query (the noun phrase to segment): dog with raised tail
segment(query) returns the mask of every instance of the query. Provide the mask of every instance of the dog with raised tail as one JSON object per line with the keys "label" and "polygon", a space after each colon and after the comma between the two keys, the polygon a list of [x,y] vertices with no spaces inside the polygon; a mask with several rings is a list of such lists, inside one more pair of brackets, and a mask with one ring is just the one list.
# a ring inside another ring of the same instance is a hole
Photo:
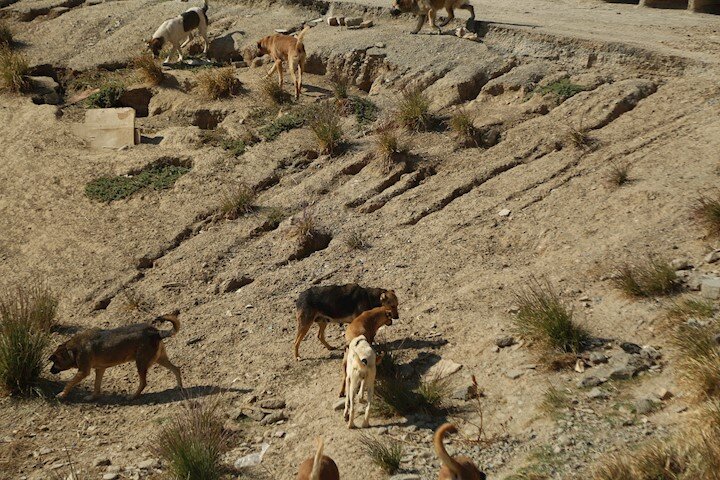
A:
{"label": "dog with raised tail", "polygon": [[209,23],[207,16],[208,5],[207,0],[203,0],[204,2],[203,7],[192,7],[177,17],[164,21],[153,35],[152,39],[147,42],[154,58],[158,58],[163,47],[170,42],[172,49],[164,63],[169,63],[174,51],[178,53],[178,62],[182,62],[183,58],[181,50],[184,47],[192,40],[193,30],[197,29],[204,41],[204,48],[203,53],[207,54],[209,45],[207,35],[207,27]]}
{"label": "dog with raised tail", "polygon": [[354,419],[356,397],[367,393],[367,402],[362,427],[365,428],[369,427],[369,418],[374,392],[374,387],[376,375],[376,354],[364,335],[352,339],[347,352],[346,383],[346,392],[344,417],[347,422],[350,429],[355,428]]}
{"label": "dog with raised tail", "polygon": [[315,456],[307,459],[300,465],[296,480],[340,480],[338,467],[331,458],[323,454],[323,439],[318,437],[317,441],[318,447]]}
{"label": "dog with raised tail", "polygon": [[486,475],[476,467],[470,458],[462,456],[453,458],[447,452],[443,443],[443,440],[446,433],[456,433],[457,429],[454,424],[445,423],[436,430],[433,441],[436,453],[443,464],[439,473],[438,480],[486,480]]}
{"label": "dog with raised tail", "polygon": [[[466,28],[470,30],[474,30],[475,10],[468,0],[395,0],[391,9],[391,15],[397,16],[403,13],[410,13],[416,16],[417,20],[416,27],[409,33],[416,34],[421,30],[426,18],[431,28],[438,34],[442,34],[441,27],[445,26],[455,18],[455,8],[467,10],[470,14],[470,18],[466,23]],[[448,13],[448,17],[438,25],[436,19],[437,11],[444,8]]]}
{"label": "dog with raised tail", "polygon": [[295,92],[295,100],[299,99],[302,86],[302,79],[307,56],[303,42],[305,34],[309,30],[310,26],[305,26],[301,32],[296,37],[280,34],[276,34],[262,38],[257,44],[258,52],[258,56],[269,54],[274,61],[274,65],[268,72],[266,78],[271,76],[273,72],[277,72],[279,79],[279,85],[282,90],[284,82],[283,64],[287,63],[294,82]]}

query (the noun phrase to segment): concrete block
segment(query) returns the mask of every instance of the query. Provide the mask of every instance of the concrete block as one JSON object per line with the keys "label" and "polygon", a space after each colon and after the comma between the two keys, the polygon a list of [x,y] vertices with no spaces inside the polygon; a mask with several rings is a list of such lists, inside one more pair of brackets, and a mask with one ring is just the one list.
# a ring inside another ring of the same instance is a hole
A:
{"label": "concrete block", "polygon": [[135,110],[131,108],[110,108],[106,109],[90,109],[86,111],[84,124],[76,126],[76,132],[86,140],[91,148],[108,148],[117,149],[132,146],[139,142],[139,136],[135,128]]}

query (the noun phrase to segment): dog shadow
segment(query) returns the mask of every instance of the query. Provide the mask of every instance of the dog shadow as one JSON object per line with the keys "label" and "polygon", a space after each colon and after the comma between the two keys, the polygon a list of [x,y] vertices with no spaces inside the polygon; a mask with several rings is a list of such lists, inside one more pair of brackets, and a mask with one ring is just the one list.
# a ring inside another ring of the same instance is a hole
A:
{"label": "dog shadow", "polygon": [[389,351],[408,350],[419,350],[429,348],[438,348],[447,344],[449,342],[445,339],[440,338],[438,339],[399,339],[383,343],[383,348]]}
{"label": "dog shadow", "polygon": [[65,325],[57,324],[52,327],[50,331],[64,336],[69,335],[74,335],[84,329],[78,325]]}

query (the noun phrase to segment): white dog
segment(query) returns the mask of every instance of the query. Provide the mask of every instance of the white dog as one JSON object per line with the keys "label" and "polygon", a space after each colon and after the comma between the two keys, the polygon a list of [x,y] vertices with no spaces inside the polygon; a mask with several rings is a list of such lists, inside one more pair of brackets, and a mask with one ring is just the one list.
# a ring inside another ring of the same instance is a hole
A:
{"label": "white dog", "polygon": [[369,416],[374,392],[374,388],[376,373],[376,355],[370,344],[363,334],[353,339],[350,344],[347,351],[346,384],[346,394],[344,416],[345,420],[348,421],[348,428],[354,428],[355,399],[359,393],[361,397],[364,391],[367,393],[367,403],[362,427],[366,429],[369,425]]}
{"label": "white dog", "polygon": [[152,50],[154,58],[158,57],[164,45],[169,42],[173,48],[164,63],[169,63],[171,56],[175,50],[178,55],[180,63],[183,59],[181,49],[191,41],[192,37],[192,31],[197,28],[204,41],[204,48],[203,53],[207,54],[208,46],[207,31],[208,19],[206,13],[208,9],[208,5],[207,0],[204,0],[204,4],[202,8],[198,7],[191,8],[178,16],[162,23],[148,43],[148,47]]}

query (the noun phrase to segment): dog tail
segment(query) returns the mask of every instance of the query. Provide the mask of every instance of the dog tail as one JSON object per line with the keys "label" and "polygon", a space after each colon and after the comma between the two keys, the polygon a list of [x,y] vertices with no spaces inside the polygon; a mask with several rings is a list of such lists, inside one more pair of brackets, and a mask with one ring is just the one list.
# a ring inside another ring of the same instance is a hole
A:
{"label": "dog tail", "polygon": [[163,315],[157,318],[155,322],[164,322],[166,321],[172,323],[172,330],[166,330],[160,331],[160,337],[164,339],[174,336],[178,332],[180,328],[180,323],[178,318],[179,310],[175,310],[170,314]]}
{"label": "dog tail", "polygon": [[433,441],[436,453],[440,460],[452,472],[455,477],[459,478],[462,472],[460,464],[448,454],[443,444],[443,440],[446,433],[456,433],[457,429],[454,424],[445,423],[436,430]]}
{"label": "dog tail", "polygon": [[297,41],[296,46],[296,50],[300,51],[304,47],[303,43],[306,32],[310,29],[310,25],[306,25],[301,32],[297,35],[296,39]]}
{"label": "dog tail", "polygon": [[[202,11],[205,15],[208,9],[208,0],[203,0],[203,6]],[[206,17],[207,19],[207,16]]]}
{"label": "dog tail", "polygon": [[323,451],[324,443],[322,437],[319,437],[317,440],[318,448],[315,455],[311,472],[308,480],[319,480],[322,466]]}

